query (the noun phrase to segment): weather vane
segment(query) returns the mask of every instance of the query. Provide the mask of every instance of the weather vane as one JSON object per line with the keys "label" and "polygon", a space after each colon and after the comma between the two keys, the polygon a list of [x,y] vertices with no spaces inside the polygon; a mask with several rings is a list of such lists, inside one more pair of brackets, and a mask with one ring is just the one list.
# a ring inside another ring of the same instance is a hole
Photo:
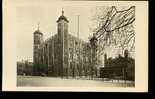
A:
{"label": "weather vane", "polygon": [[40,21],[39,23],[38,21],[38,31],[39,29]]}
{"label": "weather vane", "polygon": [[64,11],[62,7],[62,15],[64,15]]}

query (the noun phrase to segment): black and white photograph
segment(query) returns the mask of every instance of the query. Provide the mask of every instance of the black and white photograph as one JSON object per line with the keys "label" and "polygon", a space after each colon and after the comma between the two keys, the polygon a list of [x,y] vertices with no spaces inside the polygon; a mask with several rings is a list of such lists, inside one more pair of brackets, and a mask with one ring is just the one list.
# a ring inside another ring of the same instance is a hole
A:
{"label": "black and white photograph", "polygon": [[[147,33],[147,23],[142,26],[144,24],[137,24],[141,20],[147,22],[147,20],[139,19],[138,15],[137,15],[141,7],[147,8],[147,2],[143,2],[138,4],[129,1],[129,4],[121,3],[115,4],[112,2],[92,2],[83,1],[71,2],[46,2],[42,3],[28,2],[23,3],[19,2],[13,2],[6,0],[9,2],[3,3],[3,7],[6,6],[4,12],[13,13],[12,17],[8,14],[4,14],[4,20],[7,19],[4,24],[4,30],[7,32],[4,39],[6,43],[5,47],[7,52],[12,49],[15,52],[11,54],[3,54],[3,57],[11,60],[4,60],[9,66],[13,61],[11,69],[8,67],[7,73],[4,73],[3,82],[7,83],[11,81],[4,79],[12,79],[13,83],[9,85],[12,90],[29,90],[29,91],[33,90],[38,91],[43,89],[61,91],[69,90],[78,91],[107,91],[114,91],[119,92],[119,89],[123,91],[132,91],[147,82],[147,61],[137,58],[137,53],[143,53],[139,57],[148,58],[143,55],[147,55],[146,50],[147,38],[142,38],[149,33]],[[137,29],[138,25],[142,28],[142,33],[137,33]],[[144,48],[144,52],[140,52],[135,48]],[[141,37],[140,36],[137,42],[137,35],[145,35]],[[147,85],[146,86],[142,91],[147,91]],[[144,19],[146,19],[148,15],[144,15]],[[143,66],[139,66],[136,64],[143,64]],[[142,42],[140,39],[146,40]],[[9,55],[13,57],[7,58]],[[146,13],[146,8],[143,13]],[[12,23],[8,24],[11,20]],[[138,42],[143,44],[137,44]],[[146,70],[143,73],[142,70]]]}

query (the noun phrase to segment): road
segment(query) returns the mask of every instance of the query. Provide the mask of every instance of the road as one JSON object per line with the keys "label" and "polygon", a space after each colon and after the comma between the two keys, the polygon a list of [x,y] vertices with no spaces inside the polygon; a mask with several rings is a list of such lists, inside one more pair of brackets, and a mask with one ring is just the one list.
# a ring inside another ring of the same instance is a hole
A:
{"label": "road", "polygon": [[60,78],[47,77],[31,76],[17,76],[17,86],[32,87],[48,87],[46,86],[53,87],[134,87],[134,82],[129,81],[123,82],[125,81],[112,81],[114,82],[110,81],[94,80],[82,79],[76,79],[68,78],[70,79],[62,78],[64,79]]}

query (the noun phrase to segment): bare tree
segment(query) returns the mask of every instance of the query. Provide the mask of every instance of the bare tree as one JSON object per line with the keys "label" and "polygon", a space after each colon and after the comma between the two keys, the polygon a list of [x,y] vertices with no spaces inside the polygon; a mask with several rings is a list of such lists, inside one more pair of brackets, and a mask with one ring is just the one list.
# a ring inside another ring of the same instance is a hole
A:
{"label": "bare tree", "polygon": [[98,39],[98,43],[97,43],[100,47],[97,48],[98,52],[97,56],[98,55],[102,55],[104,53],[103,51],[105,48],[105,46],[113,46],[118,47],[122,50],[122,54],[124,50],[127,49],[130,51],[134,51],[135,35],[135,33],[133,23],[135,20],[135,6],[132,6],[127,9],[119,10],[114,6],[111,7],[106,7],[108,8],[102,7],[98,7],[100,8],[96,10],[102,10],[98,12],[102,14],[98,15],[100,14],[96,14],[94,17],[93,15],[93,20],[97,21],[98,25],[97,27],[93,29],[94,34],[92,35],[94,36]]}

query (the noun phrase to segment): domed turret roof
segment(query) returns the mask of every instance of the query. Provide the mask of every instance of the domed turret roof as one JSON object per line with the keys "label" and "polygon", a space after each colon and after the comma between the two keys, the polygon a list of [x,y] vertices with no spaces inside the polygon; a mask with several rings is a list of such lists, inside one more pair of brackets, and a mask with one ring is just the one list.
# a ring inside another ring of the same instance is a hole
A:
{"label": "domed turret roof", "polygon": [[33,33],[35,34],[39,34],[43,35],[43,34],[39,29],[39,23],[38,25],[38,29]]}
{"label": "domed turret roof", "polygon": [[62,15],[58,18],[57,22],[62,21],[60,20],[65,20],[66,22],[70,22],[68,20],[64,15],[64,11],[62,9]]}
{"label": "domed turret roof", "polygon": [[35,34],[39,34],[43,35],[43,33],[38,30],[37,30],[33,33]]}

